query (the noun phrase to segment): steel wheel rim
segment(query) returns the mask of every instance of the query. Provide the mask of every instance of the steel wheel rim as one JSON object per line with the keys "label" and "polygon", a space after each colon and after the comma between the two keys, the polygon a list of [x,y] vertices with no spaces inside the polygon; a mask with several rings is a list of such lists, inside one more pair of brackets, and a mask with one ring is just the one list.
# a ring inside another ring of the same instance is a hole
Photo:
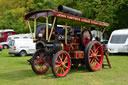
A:
{"label": "steel wheel rim", "polygon": [[71,63],[70,56],[66,53],[60,53],[56,59],[55,60],[55,67],[54,68],[57,75],[57,76],[62,77],[66,75],[70,69]]}
{"label": "steel wheel rim", "polygon": [[92,69],[96,71],[97,70],[98,70],[102,67],[103,59],[103,51],[101,45],[98,43],[94,43],[91,47],[89,51],[89,63]]}
{"label": "steel wheel rim", "polygon": [[38,54],[35,55],[34,61],[33,59],[34,65],[34,67],[37,72],[42,73],[46,72],[49,68],[50,65],[49,65],[48,61],[43,60],[43,57],[47,57],[47,55],[43,56],[41,56],[41,53],[44,54],[46,53],[44,51],[40,51],[36,53]]}

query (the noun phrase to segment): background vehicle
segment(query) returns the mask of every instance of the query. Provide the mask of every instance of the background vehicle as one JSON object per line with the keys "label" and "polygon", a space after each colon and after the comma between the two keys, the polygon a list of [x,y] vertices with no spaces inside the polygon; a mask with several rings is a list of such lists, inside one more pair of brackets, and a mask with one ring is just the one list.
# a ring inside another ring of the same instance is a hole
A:
{"label": "background vehicle", "polygon": [[111,53],[128,53],[128,29],[120,29],[122,30],[117,30],[113,31],[109,39],[108,44],[108,52]]}
{"label": "background vehicle", "polygon": [[[79,65],[83,66],[87,65],[86,66],[89,71],[98,71],[102,67],[103,61],[103,50],[102,46],[99,41],[92,41],[92,35],[90,31],[86,29],[83,29],[82,24],[86,25],[86,23],[91,24],[97,25],[99,26],[108,27],[109,25],[110,24],[106,23],[85,18],[82,17],[82,12],[79,11],[65,6],[59,5],[58,10],[40,10],[35,12],[27,13],[29,14],[25,15],[25,19],[26,19],[31,33],[32,33],[31,28],[29,21],[33,19],[34,21],[34,42],[36,42],[36,47],[37,49],[32,58],[30,62],[31,66],[33,71],[38,74],[42,74],[48,71],[48,70],[51,65],[52,71],[55,77],[63,77],[67,75],[70,70],[71,66],[76,66],[78,67]],[[43,25],[44,26],[38,28],[37,21],[41,16],[42,21],[44,21],[47,23]],[[58,31],[57,26],[60,22],[63,26],[62,32]],[[71,22],[76,24],[72,25],[74,26],[68,25],[68,22]],[[49,23],[52,23],[52,25],[50,28]],[[80,27],[75,27],[75,25],[78,26]],[[69,26],[70,26],[70,28],[66,27]],[[77,21],[78,23],[77,25],[76,23]]]}
{"label": "background vehicle", "polygon": [[0,45],[0,51],[2,51],[2,45]]}
{"label": "background vehicle", "polygon": [[7,42],[1,42],[0,45],[2,45],[3,49],[5,49],[9,48],[9,46]]}
{"label": "background vehicle", "polygon": [[9,52],[9,54],[20,55],[21,56],[25,56],[29,54],[32,54],[36,51],[35,46],[35,42],[34,44],[32,39],[12,39],[9,43],[10,47]]}
{"label": "background vehicle", "polygon": [[95,30],[91,30],[92,38],[93,36],[92,40],[96,40],[96,37],[100,39],[101,40],[103,40],[103,36],[101,35],[104,34],[100,31]]}
{"label": "background vehicle", "polygon": [[105,36],[103,37],[103,32],[95,30],[91,30],[92,38],[93,36],[92,40],[96,40],[100,41],[100,42],[103,46],[104,44],[107,51],[108,46],[107,48],[108,40],[107,41],[104,37],[107,37]]}
{"label": "background vehicle", "polygon": [[15,39],[32,39],[32,35],[29,33],[25,34],[20,34],[12,35],[8,36],[6,43],[7,42],[8,44],[10,40]]}
{"label": "background vehicle", "polygon": [[7,41],[6,43],[8,36],[17,34],[13,31],[15,30],[9,29],[5,29],[7,30],[0,30],[0,45],[2,45],[4,49],[10,48],[9,47]]}

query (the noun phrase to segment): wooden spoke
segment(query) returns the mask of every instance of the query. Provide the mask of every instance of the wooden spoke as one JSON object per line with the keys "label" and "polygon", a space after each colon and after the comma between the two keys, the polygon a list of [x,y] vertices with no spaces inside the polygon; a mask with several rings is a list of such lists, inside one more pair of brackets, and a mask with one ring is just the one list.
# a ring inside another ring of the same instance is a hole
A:
{"label": "wooden spoke", "polygon": [[60,67],[60,65],[56,65],[55,67],[58,68],[56,67]]}
{"label": "wooden spoke", "polygon": [[61,55],[61,58],[63,62],[64,55]]}
{"label": "wooden spoke", "polygon": [[97,52],[100,47],[99,47],[94,51]]}
{"label": "wooden spoke", "polygon": [[91,65],[94,61],[94,57],[93,59],[91,59],[90,63]]}
{"label": "wooden spoke", "polygon": [[57,67],[56,73],[58,73],[60,67]]}
{"label": "wooden spoke", "polygon": [[89,58],[93,58],[92,54],[90,57],[89,55]]}
{"label": "wooden spoke", "polygon": [[59,56],[60,61],[62,62],[62,58]]}
{"label": "wooden spoke", "polygon": [[55,63],[60,64],[62,62],[58,62],[56,59]]}
{"label": "wooden spoke", "polygon": [[39,70],[42,71],[43,67],[41,64]]}
{"label": "wooden spoke", "polygon": [[64,65],[65,68],[68,68],[68,66]]}
{"label": "wooden spoke", "polygon": [[91,48],[90,51],[91,53],[95,53],[94,52]]}
{"label": "wooden spoke", "polygon": [[103,55],[98,55],[96,56],[101,57]]}
{"label": "wooden spoke", "polygon": [[64,72],[64,70],[62,66],[61,69],[60,74],[63,74]]}
{"label": "wooden spoke", "polygon": [[67,55],[64,60],[64,63],[68,63],[67,59]]}
{"label": "wooden spoke", "polygon": [[62,66],[62,71],[64,74],[64,68]]}
{"label": "wooden spoke", "polygon": [[93,47],[94,52],[95,52],[96,48],[95,44]]}

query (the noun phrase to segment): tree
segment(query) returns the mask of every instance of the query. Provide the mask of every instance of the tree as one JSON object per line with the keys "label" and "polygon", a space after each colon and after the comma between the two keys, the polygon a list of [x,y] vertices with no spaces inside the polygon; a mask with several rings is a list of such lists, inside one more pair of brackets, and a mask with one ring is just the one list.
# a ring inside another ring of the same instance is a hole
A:
{"label": "tree", "polygon": [[0,29],[14,29],[17,33],[21,33],[29,31],[27,30],[29,29],[24,29],[26,28],[25,25],[24,15],[27,13],[28,13],[29,9],[31,9],[33,6],[34,5],[33,0],[25,0],[21,1],[17,0],[6,0],[8,1],[4,0],[0,0],[1,3],[0,4],[1,5],[3,6],[0,8],[0,11],[2,11],[0,14]]}

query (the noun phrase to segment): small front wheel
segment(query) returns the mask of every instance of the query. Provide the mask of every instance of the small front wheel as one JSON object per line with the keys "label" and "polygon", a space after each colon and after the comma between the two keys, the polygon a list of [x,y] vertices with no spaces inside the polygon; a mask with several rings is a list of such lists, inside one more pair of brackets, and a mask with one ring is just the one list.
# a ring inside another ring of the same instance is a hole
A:
{"label": "small front wheel", "polygon": [[57,77],[63,77],[67,75],[70,70],[71,66],[71,59],[69,54],[65,51],[61,50],[62,51],[57,52],[53,58],[52,63],[52,71],[56,78]]}
{"label": "small front wheel", "polygon": [[42,74],[48,71],[50,64],[49,62],[49,58],[45,51],[41,49],[37,50],[33,55],[32,59],[30,61],[31,66],[33,71],[37,74]]}

